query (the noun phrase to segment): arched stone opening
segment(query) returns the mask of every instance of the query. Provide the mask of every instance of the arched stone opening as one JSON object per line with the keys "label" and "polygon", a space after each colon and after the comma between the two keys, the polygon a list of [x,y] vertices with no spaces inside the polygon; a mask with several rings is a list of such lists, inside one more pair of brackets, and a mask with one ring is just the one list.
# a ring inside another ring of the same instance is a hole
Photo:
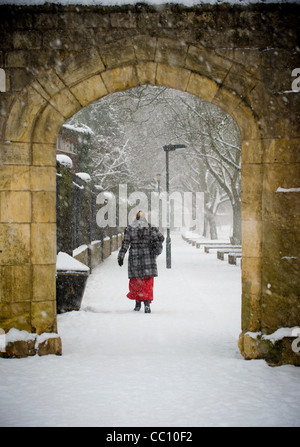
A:
{"label": "arched stone opening", "polygon": [[[278,318],[273,318],[268,309],[272,309],[272,304],[263,307],[262,279],[264,247],[268,251],[269,243],[264,235],[262,214],[263,202],[263,181],[265,174],[263,162],[277,144],[276,140],[266,139],[266,118],[259,106],[258,96],[264,87],[254,73],[246,72],[239,64],[206,50],[185,46],[165,38],[163,48],[157,44],[159,39],[141,36],[117,45],[112,44],[85,52],[61,62],[55,69],[50,69],[39,76],[18,95],[11,107],[5,127],[4,144],[12,157],[15,153],[14,163],[6,166],[3,172],[7,198],[12,205],[22,199],[25,205],[22,210],[12,211],[13,220],[8,227],[1,216],[4,238],[10,237],[11,244],[1,253],[2,277],[13,275],[18,286],[9,303],[3,304],[1,326],[6,330],[12,327],[38,333],[57,331],[55,301],[56,225],[55,206],[55,165],[56,141],[59,130],[64,122],[82,108],[108,94],[146,84],[165,86],[190,93],[218,106],[231,115],[239,127],[242,139],[242,222],[243,244],[242,287],[242,333],[240,339],[240,349],[246,358],[265,356],[256,350],[245,348],[244,334],[248,332],[274,332],[278,327]],[[289,322],[294,325],[299,320],[299,313]],[[23,290],[26,294],[20,299]]]}

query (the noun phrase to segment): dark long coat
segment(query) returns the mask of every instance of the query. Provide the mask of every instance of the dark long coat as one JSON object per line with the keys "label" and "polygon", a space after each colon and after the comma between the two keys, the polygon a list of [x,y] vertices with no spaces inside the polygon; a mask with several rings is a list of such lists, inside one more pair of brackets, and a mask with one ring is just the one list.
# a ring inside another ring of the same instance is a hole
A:
{"label": "dark long coat", "polygon": [[158,255],[162,252],[162,244],[164,240],[164,236],[159,231],[157,227],[151,227],[145,218],[138,219],[140,220],[135,219],[132,224],[128,225],[125,230],[124,237],[118,256],[119,260],[123,261],[126,253],[129,247],[128,272],[128,277],[133,278],[156,277],[158,274],[156,259]]}

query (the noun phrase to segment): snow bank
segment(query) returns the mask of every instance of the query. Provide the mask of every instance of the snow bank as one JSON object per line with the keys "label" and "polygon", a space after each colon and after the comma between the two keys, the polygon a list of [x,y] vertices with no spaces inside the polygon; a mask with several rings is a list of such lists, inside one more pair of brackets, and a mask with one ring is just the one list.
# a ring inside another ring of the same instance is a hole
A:
{"label": "snow bank", "polygon": [[87,271],[91,270],[87,266],[66,253],[62,252],[58,252],[57,259],[56,270],[59,271],[71,272],[78,271]]}

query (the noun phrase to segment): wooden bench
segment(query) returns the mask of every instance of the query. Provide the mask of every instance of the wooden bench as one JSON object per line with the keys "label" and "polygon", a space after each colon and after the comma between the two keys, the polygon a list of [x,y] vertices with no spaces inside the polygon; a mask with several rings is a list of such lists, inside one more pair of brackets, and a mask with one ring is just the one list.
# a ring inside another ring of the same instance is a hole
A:
{"label": "wooden bench", "polygon": [[217,251],[217,259],[222,260],[226,259],[225,258],[225,255],[230,253],[235,254],[235,253],[237,254],[242,253],[242,252],[241,248],[232,248],[228,247],[230,248],[222,249]]}
{"label": "wooden bench", "polygon": [[227,247],[231,246],[230,242],[209,242],[205,241],[197,242],[196,240],[196,248],[207,247],[213,247],[211,248],[218,247]]}
{"label": "wooden bench", "polygon": [[234,265],[238,264],[237,263],[237,260],[238,258],[242,258],[242,253],[229,253],[228,256],[228,263]]}
{"label": "wooden bench", "polygon": [[209,245],[205,245],[204,248],[205,253],[209,253],[211,251],[209,250],[214,250],[229,249],[230,251],[236,249],[241,249],[241,246],[239,245],[224,244],[220,244],[220,245],[211,246]]}

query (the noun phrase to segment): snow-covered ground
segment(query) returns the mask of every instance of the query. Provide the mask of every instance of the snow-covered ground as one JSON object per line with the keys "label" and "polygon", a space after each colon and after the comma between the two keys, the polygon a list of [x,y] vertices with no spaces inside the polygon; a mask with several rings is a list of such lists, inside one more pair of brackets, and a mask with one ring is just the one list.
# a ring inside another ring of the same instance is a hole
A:
{"label": "snow-covered ground", "polygon": [[237,342],[240,331],[240,268],[217,260],[215,254],[206,254],[184,242],[179,235],[172,235],[172,270],[165,269],[165,252],[159,259],[159,277],[155,279],[155,296],[151,314],[133,311],[133,303],[126,298],[128,283],[126,262],[121,269],[117,263],[117,252],[96,268],[89,279],[81,311],[58,315],[58,324],[63,343],[63,356],[34,357],[23,359],[0,359],[0,426],[91,426],[114,427],[283,426],[300,426],[300,369],[289,365],[271,369],[263,360],[244,361],[239,352]]}

